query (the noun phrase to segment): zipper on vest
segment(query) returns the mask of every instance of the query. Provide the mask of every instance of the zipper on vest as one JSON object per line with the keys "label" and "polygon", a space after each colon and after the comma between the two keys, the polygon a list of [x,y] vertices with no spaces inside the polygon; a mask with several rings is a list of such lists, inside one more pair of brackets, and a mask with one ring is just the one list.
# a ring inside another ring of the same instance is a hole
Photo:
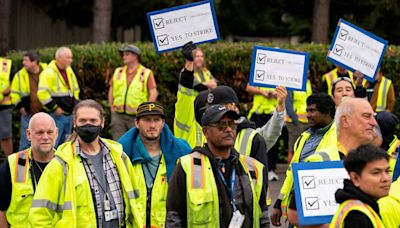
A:
{"label": "zipper on vest", "polygon": [[[147,184],[146,187],[147,191],[146,200],[146,228],[151,228],[151,206],[152,192],[152,188],[153,190],[155,180],[156,180],[159,168],[162,161],[162,156],[161,154],[160,158],[153,182],[150,188],[147,188]],[[142,169],[143,171],[143,168]]]}

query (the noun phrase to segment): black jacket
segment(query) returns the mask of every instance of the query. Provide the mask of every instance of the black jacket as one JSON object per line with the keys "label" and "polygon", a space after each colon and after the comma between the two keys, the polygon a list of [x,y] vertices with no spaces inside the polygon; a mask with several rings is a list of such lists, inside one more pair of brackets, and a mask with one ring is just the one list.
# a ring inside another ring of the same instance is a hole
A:
{"label": "black jacket", "polygon": [[[379,207],[375,199],[363,192],[350,181],[347,178],[344,182],[344,188],[336,191],[335,196],[337,203],[341,203],[347,200],[352,199],[357,199],[368,205],[379,215]],[[344,221],[344,228],[374,228],[370,220],[366,215],[361,212],[357,211],[351,211],[346,217]]]}
{"label": "black jacket", "polygon": [[[167,212],[166,227],[187,227],[187,210],[186,197],[187,193],[186,184],[186,175],[180,163],[178,163],[171,177],[169,184],[167,203]],[[236,177],[234,198],[236,203],[235,205],[240,211],[246,217],[242,227],[253,227],[252,223],[253,213],[252,201],[253,198],[250,187],[250,183],[247,175],[238,160],[239,155],[238,152],[233,149],[229,161],[231,162],[226,162],[225,172],[230,174],[233,166],[236,168]],[[230,202],[228,191],[220,177],[217,173],[218,166],[218,161],[209,150],[206,143],[205,147],[195,147],[192,152],[197,151],[207,156],[210,160],[217,186],[219,199],[220,227],[228,227],[232,216],[233,211]],[[262,210],[262,217],[260,220],[261,227],[269,227],[268,209],[266,203],[266,189],[264,184],[259,202],[259,204]],[[229,179],[231,178],[226,176],[225,179]]]}

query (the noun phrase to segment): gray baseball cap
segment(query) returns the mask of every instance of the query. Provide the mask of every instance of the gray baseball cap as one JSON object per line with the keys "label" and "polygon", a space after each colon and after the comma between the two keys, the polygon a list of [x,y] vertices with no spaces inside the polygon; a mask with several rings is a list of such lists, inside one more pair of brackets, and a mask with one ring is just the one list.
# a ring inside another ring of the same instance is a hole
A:
{"label": "gray baseball cap", "polygon": [[137,46],[133,45],[128,45],[124,47],[119,49],[120,52],[124,52],[126,51],[131,52],[139,56],[141,53],[141,51]]}

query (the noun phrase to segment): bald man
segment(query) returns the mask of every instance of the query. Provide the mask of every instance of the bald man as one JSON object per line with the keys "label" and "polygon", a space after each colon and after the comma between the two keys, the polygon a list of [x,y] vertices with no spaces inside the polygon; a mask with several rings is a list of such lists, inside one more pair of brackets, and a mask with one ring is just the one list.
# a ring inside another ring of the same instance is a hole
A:
{"label": "bald man", "polygon": [[336,110],[335,119],[337,125],[338,141],[338,146],[339,152],[346,156],[348,151],[354,150],[360,146],[373,143],[376,133],[374,132],[377,125],[377,123],[374,117],[375,113],[370,104],[367,100],[360,98],[352,98],[348,97],[343,100]]}
{"label": "bald man", "polygon": [[54,145],[58,134],[58,130],[54,120],[48,113],[40,112],[30,118],[29,126],[26,130],[27,139],[31,142],[31,147],[25,150],[10,155],[0,167],[0,228],[17,225],[21,227],[28,227],[28,216],[36,186],[42,173],[46,166],[54,156]]}
{"label": "bald man", "polygon": [[56,51],[55,60],[51,61],[47,68],[40,74],[37,94],[40,101],[43,105],[45,109],[54,119],[59,130],[59,134],[56,143],[56,147],[64,142],[68,136],[72,131],[72,110],[79,100],[79,95],[80,91],[77,79],[71,66],[73,59],[72,51],[66,47],[61,47]]}

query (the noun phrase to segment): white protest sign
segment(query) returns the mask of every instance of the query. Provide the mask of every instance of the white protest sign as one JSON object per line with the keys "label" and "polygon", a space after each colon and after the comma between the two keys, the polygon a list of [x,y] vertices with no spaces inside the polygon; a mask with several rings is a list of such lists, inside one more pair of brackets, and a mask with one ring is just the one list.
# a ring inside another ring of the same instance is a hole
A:
{"label": "white protest sign", "polygon": [[347,171],[344,169],[342,161],[335,161],[331,162],[313,162],[293,163],[294,187],[296,199],[296,204],[298,212],[299,224],[303,225],[314,224],[320,224],[329,223],[336,212],[339,206],[336,202],[335,197],[335,193],[339,188],[343,188],[343,180],[349,178]]}
{"label": "white protest sign", "polygon": [[334,63],[352,71],[358,70],[364,74],[366,79],[372,82],[375,80],[375,76],[383,58],[384,53],[388,43],[387,41],[344,20],[340,19],[332,42],[328,54],[327,59]]}
{"label": "white protest sign", "polygon": [[253,86],[268,87],[284,86],[289,90],[300,90],[305,91],[306,87],[307,75],[309,60],[309,55],[308,53],[292,51],[275,48],[264,47],[258,46],[254,46],[253,50],[250,75],[249,84]]}
{"label": "white protest sign", "polygon": [[185,5],[147,13],[147,17],[156,51],[158,53],[164,52],[180,48],[185,44],[191,41],[195,43],[202,43],[220,39],[219,38],[219,32],[214,7],[211,1],[203,1]]}

